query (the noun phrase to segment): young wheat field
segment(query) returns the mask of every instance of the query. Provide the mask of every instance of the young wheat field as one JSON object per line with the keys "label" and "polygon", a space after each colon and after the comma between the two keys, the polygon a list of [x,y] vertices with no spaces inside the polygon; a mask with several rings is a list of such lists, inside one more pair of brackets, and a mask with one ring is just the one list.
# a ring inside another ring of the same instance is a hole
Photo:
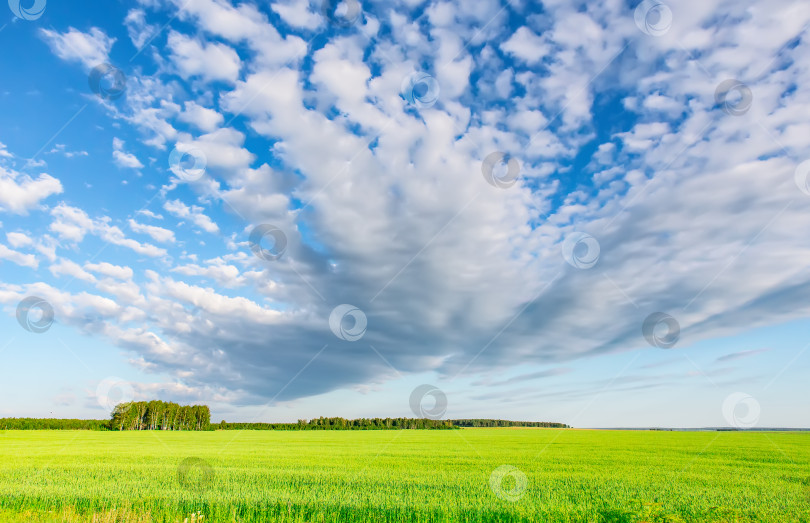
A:
{"label": "young wheat field", "polygon": [[0,521],[112,521],[376,522],[581,521],[585,522],[744,521],[810,521],[810,433],[603,431],[524,429],[471,429],[439,431],[255,431],[165,432],[0,431]]}

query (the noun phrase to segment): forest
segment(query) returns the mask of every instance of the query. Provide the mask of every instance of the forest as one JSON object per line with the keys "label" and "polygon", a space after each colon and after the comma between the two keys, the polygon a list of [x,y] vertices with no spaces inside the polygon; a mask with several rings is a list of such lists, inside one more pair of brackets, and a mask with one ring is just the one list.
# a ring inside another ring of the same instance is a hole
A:
{"label": "forest", "polygon": [[204,405],[182,406],[176,403],[154,400],[146,402],[128,402],[117,405],[112,412],[110,423],[110,430],[208,430],[210,426],[210,408]]}

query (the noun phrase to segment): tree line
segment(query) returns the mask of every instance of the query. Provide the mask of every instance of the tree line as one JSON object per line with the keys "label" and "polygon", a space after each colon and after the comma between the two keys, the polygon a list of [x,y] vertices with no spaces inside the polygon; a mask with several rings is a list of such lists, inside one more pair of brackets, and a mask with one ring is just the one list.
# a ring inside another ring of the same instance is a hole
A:
{"label": "tree line", "polygon": [[80,430],[103,431],[110,430],[109,424],[108,420],[55,419],[15,418],[0,418],[0,430]]}
{"label": "tree line", "polygon": [[220,430],[388,430],[411,429],[455,429],[463,427],[531,427],[554,428],[571,428],[564,423],[544,422],[517,421],[485,419],[436,420],[417,418],[363,418],[351,420],[338,417],[321,417],[313,420],[300,420],[296,423],[230,423],[223,420],[215,427]]}
{"label": "tree line", "polygon": [[518,421],[488,419],[459,419],[452,421],[455,426],[462,427],[529,427],[552,428],[571,428],[569,425],[561,423],[547,422]]}
{"label": "tree line", "polygon": [[237,423],[222,421],[216,425],[210,425],[210,407],[203,405],[183,406],[176,403],[155,400],[149,401],[121,403],[114,408],[109,420],[0,418],[0,430],[116,430],[190,430],[194,431],[215,430],[401,430],[415,429],[444,430],[466,427],[522,427],[571,428],[561,423],[478,419],[438,420],[419,418],[370,418],[348,419],[340,417],[321,417],[309,420],[301,419],[294,423]]}
{"label": "tree line", "polygon": [[405,418],[373,418],[347,419],[339,417],[321,417],[310,420],[299,420],[295,423],[230,423],[223,420],[215,427],[220,430],[391,430],[414,429],[427,429],[440,430],[457,428],[448,420],[440,420]]}

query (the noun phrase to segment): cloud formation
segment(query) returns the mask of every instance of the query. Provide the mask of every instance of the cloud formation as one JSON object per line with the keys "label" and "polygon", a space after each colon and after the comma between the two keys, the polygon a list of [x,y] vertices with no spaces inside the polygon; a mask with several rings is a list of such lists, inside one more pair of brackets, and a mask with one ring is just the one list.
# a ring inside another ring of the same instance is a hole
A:
{"label": "cloud formation", "polygon": [[[765,12],[750,2],[690,2],[680,5],[671,28],[658,38],[641,32],[624,2],[610,2],[583,9],[565,2],[546,2],[541,13],[527,3],[437,1],[416,12],[407,1],[370,5],[353,28],[334,28],[319,40],[310,33],[330,24],[306,2],[278,2],[267,10],[251,3],[176,0],[163,4],[145,2],[127,17],[129,37],[136,46],[146,45],[146,29],[173,15],[193,28],[173,29],[149,43],[165,52],[152,73],[139,72],[120,107],[108,108],[109,116],[142,136],[137,157],[114,140],[114,163],[139,170],[153,154],[166,171],[152,212],[134,207],[100,219],[65,201],[51,208],[48,229],[58,240],[59,261],[51,261],[50,274],[86,283],[86,292],[66,292],[44,282],[0,287],[6,302],[35,291],[55,302],[66,322],[107,337],[130,351],[143,368],[171,373],[186,386],[229,392],[249,402],[290,399],[383,380],[392,374],[435,371],[448,377],[550,363],[645,347],[642,324],[652,312],[668,312],[681,326],[678,347],[808,315],[805,229],[807,197],[795,183],[796,166],[809,157],[810,70],[803,66],[810,13],[794,1],[777,1]],[[63,189],[58,179],[0,170],[0,208],[21,215]],[[106,56],[116,39],[93,27],[88,34],[72,29],[42,32],[57,57],[86,65]],[[124,267],[65,252],[91,235],[149,259]],[[342,303],[360,308],[368,319],[367,332],[356,343],[336,338],[328,326],[331,312]],[[270,224],[284,232],[284,251],[273,261],[255,256],[248,237],[258,224]],[[733,77],[754,94],[750,110],[734,115],[735,100],[718,101],[718,85]],[[504,173],[481,174],[493,152],[516,160],[520,172],[507,188],[491,182]],[[193,180],[182,174],[187,165],[164,162],[172,149],[206,159]],[[496,387],[559,375],[567,366],[486,383]],[[35,268],[38,259],[7,249],[5,259]],[[161,227],[143,223],[159,206],[168,214]],[[162,246],[127,238],[121,226]],[[427,91],[438,95],[430,104],[417,104]]]}

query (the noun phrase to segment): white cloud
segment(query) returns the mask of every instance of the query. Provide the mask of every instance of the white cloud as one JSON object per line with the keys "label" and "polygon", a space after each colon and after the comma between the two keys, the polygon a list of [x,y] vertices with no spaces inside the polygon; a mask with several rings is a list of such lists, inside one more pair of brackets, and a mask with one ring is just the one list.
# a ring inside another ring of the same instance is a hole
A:
{"label": "white cloud", "polygon": [[51,211],[53,219],[50,225],[50,230],[57,234],[61,239],[81,243],[87,234],[93,234],[102,240],[111,244],[126,247],[139,254],[151,257],[158,257],[167,255],[166,250],[149,244],[144,244],[128,238],[124,234],[118,227],[109,224],[109,218],[92,219],[81,209],[61,203]]}
{"label": "white cloud", "polygon": [[521,60],[530,64],[534,64],[542,60],[550,51],[549,47],[545,42],[543,38],[537,35],[525,26],[521,26],[509,39],[501,45],[501,49]]}
{"label": "white cloud", "polygon": [[31,254],[24,254],[8,248],[8,247],[0,243],[0,259],[4,259],[21,266],[37,269],[39,263],[35,256]]}
{"label": "white cloud", "polygon": [[57,179],[47,174],[41,174],[34,180],[30,176],[0,167],[0,209],[17,214],[24,214],[36,207],[45,199],[52,195],[62,193],[63,189],[61,182]]}
{"label": "white cloud", "polygon": [[135,155],[124,151],[124,141],[116,137],[117,138],[113,138],[113,159],[116,165],[123,168],[139,169],[143,168],[143,164],[138,159]]}
{"label": "white cloud", "polygon": [[136,214],[146,216],[150,218],[155,219],[162,220],[163,218],[164,217],[151,211],[147,209],[141,209],[136,212]]}
{"label": "white cloud", "polygon": [[142,224],[139,223],[134,220],[130,219],[128,223],[130,227],[134,232],[149,235],[156,241],[160,243],[175,243],[175,235],[173,231],[159,227]]}
{"label": "white cloud", "polygon": [[168,36],[168,45],[171,52],[171,59],[177,68],[181,76],[187,79],[198,75],[207,81],[221,81],[232,83],[238,79],[241,66],[241,61],[238,54],[231,48],[223,44],[202,42],[173,31]]}
{"label": "white cloud", "polygon": [[96,282],[96,278],[91,274],[84,270],[81,266],[70,260],[66,259],[62,259],[58,263],[50,265],[49,269],[52,274],[56,276],[63,276],[63,275],[91,283]]}
{"label": "white cloud", "polygon": [[85,264],[84,268],[90,271],[98,273],[108,277],[123,280],[130,280],[133,276],[133,270],[129,267],[118,266],[105,262],[98,263],[89,263]]}
{"label": "white cloud", "polygon": [[61,154],[67,158],[82,157],[90,156],[88,152],[83,150],[73,151],[67,150],[67,146],[64,144],[56,144],[47,154]]}
{"label": "white cloud", "polygon": [[91,28],[89,33],[84,33],[72,27],[64,34],[53,30],[41,29],[41,33],[55,54],[64,61],[77,61],[83,64],[86,69],[91,69],[98,65],[109,61],[108,55],[116,39],[108,36],[104,31],[95,27]]}
{"label": "white cloud", "polygon": [[229,176],[249,167],[256,157],[253,153],[244,147],[245,135],[232,128],[228,127],[219,129],[193,140],[183,140],[176,142],[179,150],[199,149],[205,156],[207,168],[222,170],[225,175]]}
{"label": "white cloud", "polygon": [[219,233],[219,227],[207,216],[202,212],[203,208],[196,206],[188,206],[179,200],[172,200],[164,203],[164,209],[173,215],[181,219],[189,220],[202,230],[214,234]]}
{"label": "white cloud", "polygon": [[199,265],[191,265],[179,266],[172,269],[173,272],[189,276],[197,276],[214,280],[218,284],[224,287],[229,288],[241,286],[245,284],[245,278],[240,275],[240,271],[236,266],[224,264],[215,264],[204,267]]}
{"label": "white cloud", "polygon": [[216,111],[199,105],[192,101],[184,103],[184,110],[178,117],[179,120],[193,125],[199,129],[206,132],[214,132],[224,121],[224,117]]}
{"label": "white cloud", "polygon": [[271,7],[284,21],[288,25],[299,28],[311,30],[318,28],[321,24],[323,20],[323,15],[314,13],[310,9],[310,4],[309,0],[288,0],[274,2]]}
{"label": "white cloud", "polygon": [[193,20],[205,31],[234,43],[246,42],[257,55],[256,62],[264,66],[279,66],[300,59],[307,53],[307,43],[301,37],[294,35],[282,37],[261,11],[254,5],[243,3],[235,7],[226,3],[213,0],[201,0],[193,2],[182,0],[172,0],[180,11],[182,20]]}
{"label": "white cloud", "polygon": [[55,207],[51,212],[54,217],[54,221],[50,224],[50,230],[55,233],[62,239],[71,241],[77,243],[82,242],[87,233],[91,233],[95,230],[96,225],[83,210],[62,203]]}
{"label": "white cloud", "polygon": [[128,13],[124,21],[127,28],[128,35],[134,46],[139,49],[143,47],[152,39],[159,29],[157,26],[146,23],[146,14],[144,10],[140,9],[131,9]]}
{"label": "white cloud", "polygon": [[15,248],[24,247],[29,246],[34,244],[33,240],[27,235],[23,233],[19,232],[8,232],[6,234],[7,240],[10,245]]}

